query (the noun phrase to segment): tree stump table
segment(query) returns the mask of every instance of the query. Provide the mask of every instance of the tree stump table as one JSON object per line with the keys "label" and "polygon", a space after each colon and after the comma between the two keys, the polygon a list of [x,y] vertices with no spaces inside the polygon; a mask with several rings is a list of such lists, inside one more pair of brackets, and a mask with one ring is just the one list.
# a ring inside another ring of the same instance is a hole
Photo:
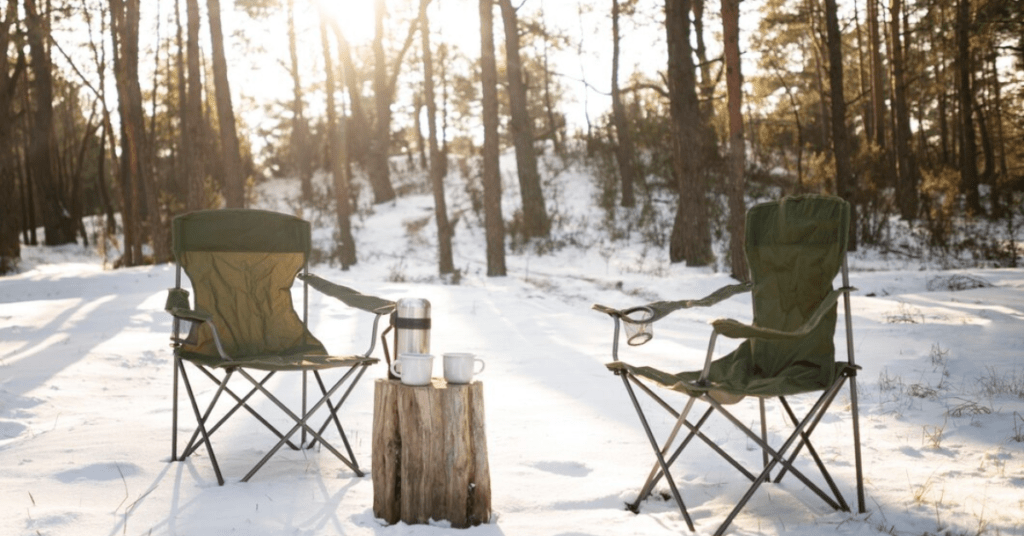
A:
{"label": "tree stump table", "polygon": [[425,524],[431,521],[448,520],[453,528],[464,528],[488,522],[491,514],[490,484],[485,432],[482,384],[478,381],[461,385],[450,385],[440,378],[425,386],[407,386],[398,380],[378,379],[375,385],[372,449],[373,510],[375,515],[389,523]]}

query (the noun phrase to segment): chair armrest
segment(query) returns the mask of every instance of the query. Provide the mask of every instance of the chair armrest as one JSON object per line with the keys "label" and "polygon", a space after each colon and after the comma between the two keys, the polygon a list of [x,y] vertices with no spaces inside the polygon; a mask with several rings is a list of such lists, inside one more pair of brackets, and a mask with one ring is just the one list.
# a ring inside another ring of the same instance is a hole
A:
{"label": "chair armrest", "polygon": [[365,295],[351,288],[333,283],[313,274],[300,274],[296,276],[313,288],[324,294],[335,298],[350,306],[364,311],[381,315],[389,314],[395,310],[396,302],[373,296]]}
{"label": "chair armrest", "polygon": [[697,307],[706,307],[714,305],[737,294],[750,291],[751,287],[750,283],[739,283],[723,287],[700,299],[671,301],[659,301],[640,306],[620,310],[598,304],[593,305],[593,309],[604,313],[627,322],[638,323],[638,321],[630,319],[628,315],[640,310],[648,309],[652,312],[652,317],[641,322],[653,323],[667,316],[676,310]]}
{"label": "chair armrest", "polygon": [[841,295],[857,290],[851,287],[844,287],[832,291],[825,297],[805,323],[795,330],[785,331],[761,327],[743,323],[733,319],[716,319],[710,323],[714,326],[715,332],[729,338],[755,338],[781,340],[801,338],[805,336],[819,324],[821,320],[835,304]]}
{"label": "chair armrest", "polygon": [[188,290],[177,288],[172,288],[168,290],[168,295],[165,304],[165,311],[176,318],[193,322],[200,323],[211,321],[213,316],[208,313],[192,309],[189,303],[189,294]]}

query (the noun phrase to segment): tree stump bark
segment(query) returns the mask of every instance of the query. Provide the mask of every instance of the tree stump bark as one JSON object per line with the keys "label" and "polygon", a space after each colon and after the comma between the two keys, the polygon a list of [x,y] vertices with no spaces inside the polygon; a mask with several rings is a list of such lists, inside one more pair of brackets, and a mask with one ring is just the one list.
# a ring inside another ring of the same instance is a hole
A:
{"label": "tree stump bark", "polygon": [[404,385],[398,380],[378,379],[375,385],[372,456],[373,504],[374,514],[388,523],[426,524],[430,521],[448,520],[453,528],[464,528],[488,522],[491,514],[489,469],[486,444],[482,384],[478,382],[462,385],[450,385],[436,378],[431,385],[417,387]]}

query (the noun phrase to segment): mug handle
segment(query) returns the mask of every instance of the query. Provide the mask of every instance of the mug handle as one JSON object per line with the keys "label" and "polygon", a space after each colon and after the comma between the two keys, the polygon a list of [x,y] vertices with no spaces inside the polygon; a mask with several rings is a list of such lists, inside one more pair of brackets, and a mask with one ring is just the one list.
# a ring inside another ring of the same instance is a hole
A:
{"label": "mug handle", "polygon": [[400,366],[401,361],[396,359],[397,360],[393,361],[390,367],[390,371],[396,376],[400,378],[402,377],[401,371],[398,368],[399,364]]}
{"label": "mug handle", "polygon": [[485,363],[483,360],[479,359],[474,359],[475,362],[480,364],[480,366],[479,370],[475,371],[473,375],[479,374],[483,372],[485,368]]}

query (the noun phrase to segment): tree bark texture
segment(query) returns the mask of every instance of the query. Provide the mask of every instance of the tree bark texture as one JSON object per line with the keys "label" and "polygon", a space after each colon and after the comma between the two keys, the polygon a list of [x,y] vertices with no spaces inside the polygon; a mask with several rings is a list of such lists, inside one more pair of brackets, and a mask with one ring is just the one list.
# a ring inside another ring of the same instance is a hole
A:
{"label": "tree bark texture", "polygon": [[443,275],[455,273],[452,249],[452,239],[453,231],[447,213],[444,185],[444,167],[441,161],[444,157],[439,150],[436,122],[436,106],[433,76],[433,59],[430,41],[430,28],[427,7],[431,0],[420,0],[419,20],[424,76],[424,99],[427,112],[429,156],[429,173],[435,205],[435,216],[438,238],[439,273]]}
{"label": "tree bark texture", "polygon": [[184,157],[188,185],[187,210],[192,211],[207,208],[205,185],[206,181],[204,161],[205,150],[204,137],[204,118],[203,114],[201,70],[199,54],[199,34],[200,20],[198,0],[187,0],[186,60],[187,64],[188,83],[186,95],[185,112],[187,122],[184,127],[188,134]]}
{"label": "tree bark texture", "polygon": [[57,245],[76,242],[77,226],[71,216],[71,202],[66,187],[57,169],[57,154],[53,134],[54,125],[52,64],[46,43],[49,38],[48,14],[41,11],[34,0],[25,0],[24,4],[28,44],[30,49],[31,89],[35,108],[31,115],[27,160],[30,175],[41,196],[39,207],[42,216],[46,245]]}
{"label": "tree bark texture", "polygon": [[846,103],[844,93],[842,44],[837,11],[836,0],[825,0],[826,33],[828,47],[832,142],[836,169],[836,189],[840,197],[850,202],[851,208],[850,236],[848,243],[850,250],[856,250],[856,210],[855,185],[851,167],[851,153],[848,128],[846,122]]}
{"label": "tree bark texture", "polygon": [[727,102],[729,122],[728,193],[730,246],[729,251],[732,276],[742,282],[750,279],[744,251],[745,234],[744,230],[746,209],[744,199],[745,186],[744,181],[746,152],[742,111],[742,74],[739,41],[739,0],[721,0],[721,8],[723,27],[724,53],[726,66]]}
{"label": "tree bark texture", "polygon": [[20,257],[19,224],[20,211],[17,206],[18,196],[14,194],[17,190],[13,140],[15,121],[13,104],[17,82],[25,70],[25,58],[23,53],[19,53],[17,63],[12,71],[10,64],[10,57],[7,52],[11,37],[10,30],[14,24],[17,11],[17,0],[7,0],[3,18],[0,22],[0,68],[0,191],[5,192],[0,197],[0,276],[13,271]]}
{"label": "tree bark texture", "polygon": [[487,276],[506,276],[506,270],[504,238],[505,234],[501,203],[501,193],[502,189],[499,164],[498,111],[497,78],[493,33],[493,0],[479,0],[479,11],[481,31],[481,61],[482,119],[484,130],[484,139],[482,153],[482,176],[484,201],[487,267]]}
{"label": "tree bark texture", "polygon": [[238,137],[225,56],[223,34],[221,26],[221,15],[220,0],[207,0],[209,22],[211,36],[215,91],[222,156],[222,181],[227,208],[243,208],[245,204],[245,178],[243,174]]}
{"label": "tree bark texture", "polygon": [[670,240],[670,261],[675,263],[685,261],[688,266],[705,266],[713,261],[708,211],[707,188],[701,168],[700,127],[701,116],[697,95],[695,70],[692,47],[690,43],[690,24],[688,14],[692,8],[690,0],[666,0],[666,26],[668,46],[668,74],[673,152],[673,167],[679,191],[679,201]]}
{"label": "tree bark texture", "polygon": [[125,266],[135,266],[143,263],[141,221],[141,184],[145,179],[144,174],[147,170],[143,160],[145,152],[144,143],[144,126],[141,91],[139,84],[138,59],[139,0],[110,0],[115,56],[115,77],[117,84],[122,136],[122,149],[120,171],[121,178],[122,220],[125,237],[124,253],[121,264]]}
{"label": "tree bark texture", "polygon": [[510,128],[515,150],[523,212],[524,230],[527,237],[545,237],[549,235],[550,223],[542,190],[534,146],[533,123],[528,111],[527,98],[527,88],[523,78],[520,47],[518,18],[510,0],[499,0],[504,26],[506,42],[506,64],[508,83],[509,104],[511,117]]}
{"label": "tree bark texture", "polygon": [[374,489],[373,511],[375,515],[389,523],[425,524],[433,520],[449,520],[453,528],[464,528],[488,522],[491,516],[491,489],[485,430],[482,382],[460,385],[449,385],[437,379],[432,385],[417,387],[407,386],[396,380],[376,380],[374,401],[372,478]]}

